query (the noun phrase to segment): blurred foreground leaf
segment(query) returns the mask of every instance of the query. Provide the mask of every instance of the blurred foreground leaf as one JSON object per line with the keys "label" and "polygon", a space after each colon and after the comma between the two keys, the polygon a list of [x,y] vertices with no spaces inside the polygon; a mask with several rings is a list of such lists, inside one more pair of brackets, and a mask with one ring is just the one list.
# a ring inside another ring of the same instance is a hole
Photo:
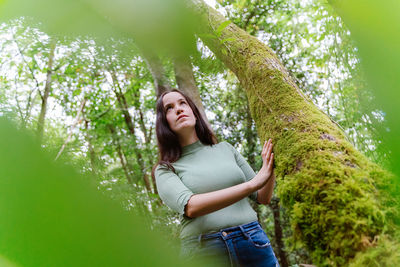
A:
{"label": "blurred foreground leaf", "polygon": [[341,16],[351,31],[352,35],[358,46],[362,65],[369,84],[375,95],[377,101],[384,112],[388,128],[380,130],[386,146],[391,152],[391,162],[392,170],[397,176],[396,186],[393,190],[395,195],[399,195],[400,175],[400,70],[400,2],[396,0],[375,1],[371,0],[331,0],[332,5]]}
{"label": "blurred foreground leaf", "polygon": [[[20,266],[177,266],[186,266],[178,261],[176,250],[167,247],[157,233],[149,230],[141,219],[131,213],[122,210],[120,206],[103,196],[89,180],[79,176],[74,170],[61,164],[52,162],[48,155],[39,150],[39,146],[26,135],[17,131],[6,119],[0,118],[0,257],[0,263],[12,262]],[[4,266],[14,266],[8,263]]]}
{"label": "blurred foreground leaf", "polygon": [[0,255],[0,266],[5,267],[16,267],[18,266],[12,263],[8,260],[4,258],[4,257]]}
{"label": "blurred foreground leaf", "polygon": [[117,0],[4,0],[0,2],[0,17],[2,21],[22,17],[30,17],[35,19],[47,33],[54,35],[61,35],[76,36],[83,35],[105,39],[132,36],[142,47],[162,51],[166,50],[176,52],[195,49],[194,37],[195,17],[182,0],[137,0],[131,1]]}

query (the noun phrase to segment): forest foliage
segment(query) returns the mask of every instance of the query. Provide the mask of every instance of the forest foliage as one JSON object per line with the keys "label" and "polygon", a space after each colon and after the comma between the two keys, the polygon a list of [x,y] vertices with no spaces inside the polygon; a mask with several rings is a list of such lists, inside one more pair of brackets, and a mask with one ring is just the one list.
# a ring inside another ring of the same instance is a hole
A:
{"label": "forest foliage", "polygon": [[[42,211],[51,220],[63,220],[62,227],[70,224],[69,217],[85,218],[83,229],[76,221],[75,238],[82,235],[97,248],[107,249],[103,242],[109,240],[128,256],[125,246],[133,246],[128,250],[145,251],[133,245],[135,237],[144,228],[161,230],[171,240],[177,240],[180,219],[161,203],[150,172],[158,157],[154,129],[156,95],[153,76],[143,52],[144,48],[157,51],[168,82],[173,87],[177,87],[173,60],[168,56],[183,51],[189,51],[195,81],[209,120],[219,140],[227,140],[241,152],[256,171],[260,166],[260,144],[245,92],[232,71],[226,68],[201,41],[192,35],[196,25],[192,15],[180,1],[137,1],[137,5],[124,6],[125,1],[118,1],[112,6],[106,1],[63,1],[19,1],[6,2],[3,14],[10,19],[0,25],[0,116],[12,121],[25,135],[21,136],[12,129],[3,132],[2,140],[16,140],[2,144],[2,164],[15,167],[37,161],[37,167],[26,165],[27,177],[34,179],[43,175],[42,184],[21,180],[41,195],[47,189],[50,193],[41,199],[27,193],[21,183],[18,194],[27,196],[16,206],[1,207],[18,211],[31,206],[30,211]],[[398,135],[396,88],[398,67],[395,63],[400,54],[394,47],[399,40],[392,25],[400,25],[393,16],[388,15],[382,26],[369,27],[374,34],[367,34],[361,26],[374,24],[354,11],[356,0],[345,5],[340,1],[332,3],[333,7],[322,1],[248,0],[238,1],[218,0],[218,8],[231,21],[272,48],[307,97],[339,126],[353,145],[372,161],[398,174]],[[281,250],[288,266],[304,263],[313,263],[309,253],[295,238],[289,211],[279,204],[279,200],[276,196],[269,207],[256,207],[261,222],[271,237],[275,251]],[[31,229],[44,229],[34,236],[26,237],[36,241],[43,237],[41,251],[33,261],[28,254],[17,257],[19,251],[26,251],[17,241],[12,252],[4,252],[6,238],[2,239],[1,254],[22,266],[33,266],[45,258],[45,252],[56,237],[40,226],[40,212],[32,217],[38,223]],[[386,255],[396,245],[390,240],[383,239],[384,246],[389,247],[381,254],[375,250],[363,258],[356,258],[353,264],[379,266],[375,261],[381,257],[399,260],[398,250]],[[91,195],[87,197],[79,186],[89,182],[107,199],[112,198],[124,212],[107,206],[103,211],[116,219],[101,215],[95,207],[98,196],[96,190],[84,187]],[[67,167],[54,167],[50,160],[73,166],[84,178],[71,178],[65,174],[72,171]],[[95,233],[83,234],[93,224],[100,233],[104,230],[105,239],[92,239]],[[34,137],[46,154],[42,154],[26,140]],[[64,189],[53,179],[72,179]],[[6,192],[12,187],[5,187],[3,196],[16,201],[17,197]],[[78,251],[89,249],[82,244],[75,250],[76,262],[80,260]],[[61,252],[53,255],[54,262],[61,262],[65,255]],[[390,193],[397,194],[398,183],[393,180],[393,186],[387,189]],[[71,209],[59,209],[54,205],[67,206],[71,200],[75,203]],[[4,151],[17,151],[22,158],[8,156]],[[378,240],[366,240],[366,247],[373,248]],[[49,214],[61,212],[61,218],[52,218]],[[374,3],[368,2],[364,9],[369,12]],[[386,11],[388,6],[382,5],[373,10]],[[377,227],[384,228],[386,222],[383,218]],[[326,222],[318,221],[311,227],[318,227]],[[35,202],[29,202],[30,195],[39,207],[33,208]],[[122,229],[130,229],[124,238]],[[281,236],[276,231],[277,226],[282,229]],[[80,207],[79,203],[87,202],[88,206]],[[145,221],[136,225],[138,217]],[[125,258],[121,257],[119,263],[123,266]],[[89,206],[95,213],[86,213]],[[4,121],[1,127],[10,127]],[[19,225],[23,230],[28,223]],[[115,255],[106,260],[116,260]],[[389,27],[381,33],[382,27]],[[75,195],[75,200],[67,195]]]}

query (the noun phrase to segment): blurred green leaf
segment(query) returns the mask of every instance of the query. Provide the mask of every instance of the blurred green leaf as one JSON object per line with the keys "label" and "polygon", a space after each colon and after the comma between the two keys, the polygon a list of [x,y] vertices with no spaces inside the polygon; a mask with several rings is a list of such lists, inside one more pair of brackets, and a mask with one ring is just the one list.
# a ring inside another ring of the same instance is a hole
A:
{"label": "blurred green leaf", "polygon": [[73,91],[73,96],[75,96],[80,95],[80,94],[82,90],[81,89],[77,89]]}
{"label": "blurred green leaf", "polygon": [[38,144],[34,143],[28,136],[19,132],[8,122],[4,118],[0,118],[0,185],[0,213],[2,217],[0,221],[0,255],[22,266],[186,266],[178,261],[176,252],[164,245],[164,241],[155,232],[151,232],[140,217],[124,211],[115,203],[104,197],[96,188],[94,181],[77,175],[71,168],[51,162],[49,155],[42,152]]}
{"label": "blurred green leaf", "polygon": [[[400,92],[399,88],[400,80],[400,15],[400,2],[396,0],[377,1],[367,0],[332,0],[331,3],[344,20],[357,44],[365,73],[371,89],[373,90],[377,101],[384,112],[388,128],[381,128],[380,131],[384,138],[384,141],[391,152],[391,163],[392,169],[397,176],[400,177],[400,105],[399,106]],[[396,185],[400,184],[399,178]]]}
{"label": "blurred green leaf", "polygon": [[118,38],[129,36],[135,38],[135,41],[150,49],[156,49],[162,51],[168,50],[178,52],[182,49],[187,50],[196,49],[193,35],[195,26],[195,18],[191,11],[182,0],[137,0],[133,1],[117,0],[39,0],[35,1],[27,0],[6,0],[2,5],[0,16],[3,20],[24,16],[35,18],[48,33],[56,35],[70,35],[74,36],[85,35],[96,37],[105,41],[112,37]]}
{"label": "blurred green leaf", "polygon": [[16,267],[18,266],[14,264],[9,261],[8,259],[4,258],[4,256],[0,255],[0,266],[5,267]]}
{"label": "blurred green leaf", "polygon": [[216,31],[217,36],[220,36],[221,35],[223,30],[232,22],[228,20],[226,21],[225,21],[219,25]]}

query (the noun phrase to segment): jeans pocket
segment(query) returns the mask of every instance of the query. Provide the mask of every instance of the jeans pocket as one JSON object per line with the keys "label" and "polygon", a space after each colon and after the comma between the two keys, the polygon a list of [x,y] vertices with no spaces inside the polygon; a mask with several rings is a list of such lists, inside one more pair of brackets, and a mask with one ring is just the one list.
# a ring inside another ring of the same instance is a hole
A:
{"label": "jeans pocket", "polygon": [[261,229],[254,229],[247,232],[250,241],[255,247],[264,248],[270,246],[270,241],[268,238],[268,237],[265,232]]}

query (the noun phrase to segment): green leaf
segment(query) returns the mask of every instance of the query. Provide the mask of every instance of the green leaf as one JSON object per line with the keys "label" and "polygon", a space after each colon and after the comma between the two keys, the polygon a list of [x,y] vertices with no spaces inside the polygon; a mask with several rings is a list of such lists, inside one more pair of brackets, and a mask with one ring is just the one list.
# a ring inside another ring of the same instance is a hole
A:
{"label": "green leaf", "polygon": [[229,38],[222,39],[221,41],[222,45],[223,43],[236,40],[237,39],[233,37],[229,37]]}
{"label": "green leaf", "polygon": [[222,32],[231,22],[232,21],[228,20],[220,24],[218,28],[216,30],[216,34],[219,38],[221,36]]}
{"label": "green leaf", "polygon": [[222,48],[221,51],[223,55],[227,56],[228,53],[226,49],[224,48]]}
{"label": "green leaf", "polygon": [[73,91],[73,96],[76,96],[81,94],[81,89],[80,88]]}
{"label": "green leaf", "polygon": [[[13,266],[8,261],[24,267],[49,266],[187,266],[187,263],[180,262],[176,250],[166,246],[159,233],[152,231],[137,214],[125,211],[115,202],[107,198],[97,190],[96,185],[87,177],[82,177],[73,169],[60,163],[55,163],[49,154],[43,153],[39,144],[33,141],[29,136],[18,131],[4,118],[0,118],[0,189],[0,212],[4,215],[0,222],[0,255],[7,255],[7,267]],[[0,263],[5,262],[4,258],[0,258]],[[157,257],[153,256],[157,250]],[[198,264],[189,266],[203,266]]]}

